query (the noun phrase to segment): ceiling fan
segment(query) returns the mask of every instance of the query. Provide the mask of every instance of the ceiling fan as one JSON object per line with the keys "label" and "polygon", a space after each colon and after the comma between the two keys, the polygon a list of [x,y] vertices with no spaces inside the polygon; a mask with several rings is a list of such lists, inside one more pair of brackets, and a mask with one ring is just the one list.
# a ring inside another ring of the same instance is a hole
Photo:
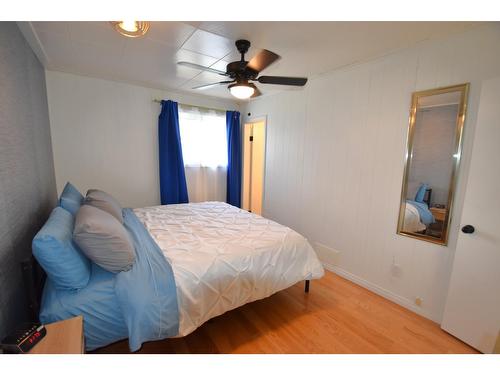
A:
{"label": "ceiling fan", "polygon": [[296,86],[304,86],[308,78],[275,76],[259,76],[260,72],[281,58],[280,56],[268,50],[263,49],[249,61],[245,61],[244,56],[248,50],[251,44],[248,40],[237,40],[235,44],[241,55],[241,59],[228,64],[225,71],[219,70],[188,62],[182,61],[178,62],[179,65],[214,73],[231,78],[229,80],[193,87],[193,89],[206,89],[221,85],[227,85],[232,95],[240,99],[245,99],[261,95],[261,93],[253,82],[258,82],[264,84],[270,84]]}

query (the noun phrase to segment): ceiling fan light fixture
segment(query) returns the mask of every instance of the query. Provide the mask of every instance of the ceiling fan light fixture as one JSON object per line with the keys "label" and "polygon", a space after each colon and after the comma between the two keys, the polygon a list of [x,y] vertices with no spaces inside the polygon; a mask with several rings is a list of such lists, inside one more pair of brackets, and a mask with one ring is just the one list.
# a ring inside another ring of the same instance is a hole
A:
{"label": "ceiling fan light fixture", "polygon": [[230,93],[234,96],[239,99],[247,99],[251,97],[255,92],[255,87],[256,86],[251,83],[235,83],[228,86]]}
{"label": "ceiling fan light fixture", "polygon": [[110,22],[116,31],[122,35],[133,38],[138,37],[144,36],[147,32],[149,30],[150,24],[148,21],[138,21],[126,20],[124,21],[114,21]]}

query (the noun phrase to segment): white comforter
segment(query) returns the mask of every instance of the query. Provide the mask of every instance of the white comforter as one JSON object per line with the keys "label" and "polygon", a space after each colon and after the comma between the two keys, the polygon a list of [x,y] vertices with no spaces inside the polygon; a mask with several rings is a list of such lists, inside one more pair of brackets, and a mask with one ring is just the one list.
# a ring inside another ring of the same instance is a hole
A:
{"label": "white comforter", "polygon": [[416,233],[425,230],[426,226],[421,222],[420,215],[416,207],[407,201],[405,204],[405,215],[403,225],[403,230],[407,232]]}
{"label": "white comforter", "polygon": [[204,202],[133,209],[136,215],[146,227],[172,266],[176,282],[180,319],[179,337],[187,335],[208,320],[225,312],[253,301],[267,297],[302,280],[319,278],[323,276],[324,270],[312,248],[304,237],[291,229],[259,216],[222,202]]}

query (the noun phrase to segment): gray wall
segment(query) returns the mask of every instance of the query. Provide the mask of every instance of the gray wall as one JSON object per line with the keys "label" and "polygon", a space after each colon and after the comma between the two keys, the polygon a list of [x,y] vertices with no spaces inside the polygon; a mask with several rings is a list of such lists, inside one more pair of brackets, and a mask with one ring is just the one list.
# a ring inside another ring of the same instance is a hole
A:
{"label": "gray wall", "polygon": [[417,111],[417,119],[415,127],[412,162],[409,175],[407,199],[414,199],[417,190],[421,183],[427,183],[432,189],[432,204],[442,204],[447,205],[452,170],[454,161],[453,157],[456,133],[456,125],[458,110],[458,105],[449,105],[447,106],[435,107],[424,109]]}
{"label": "gray wall", "polygon": [[26,302],[19,262],[31,255],[31,239],[47,218],[57,200],[49,122],[44,70],[14,22],[0,22],[0,339],[26,316]]}

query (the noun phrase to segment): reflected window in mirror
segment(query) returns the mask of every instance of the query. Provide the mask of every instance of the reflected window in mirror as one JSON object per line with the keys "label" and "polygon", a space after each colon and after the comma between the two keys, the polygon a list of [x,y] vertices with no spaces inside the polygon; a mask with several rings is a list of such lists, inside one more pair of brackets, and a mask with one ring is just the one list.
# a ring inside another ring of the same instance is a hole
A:
{"label": "reflected window in mirror", "polygon": [[451,216],[456,179],[460,161],[461,142],[465,115],[468,84],[423,91],[413,93],[407,142],[406,162],[402,190],[399,220],[397,233],[445,245],[447,244],[449,223]]}

